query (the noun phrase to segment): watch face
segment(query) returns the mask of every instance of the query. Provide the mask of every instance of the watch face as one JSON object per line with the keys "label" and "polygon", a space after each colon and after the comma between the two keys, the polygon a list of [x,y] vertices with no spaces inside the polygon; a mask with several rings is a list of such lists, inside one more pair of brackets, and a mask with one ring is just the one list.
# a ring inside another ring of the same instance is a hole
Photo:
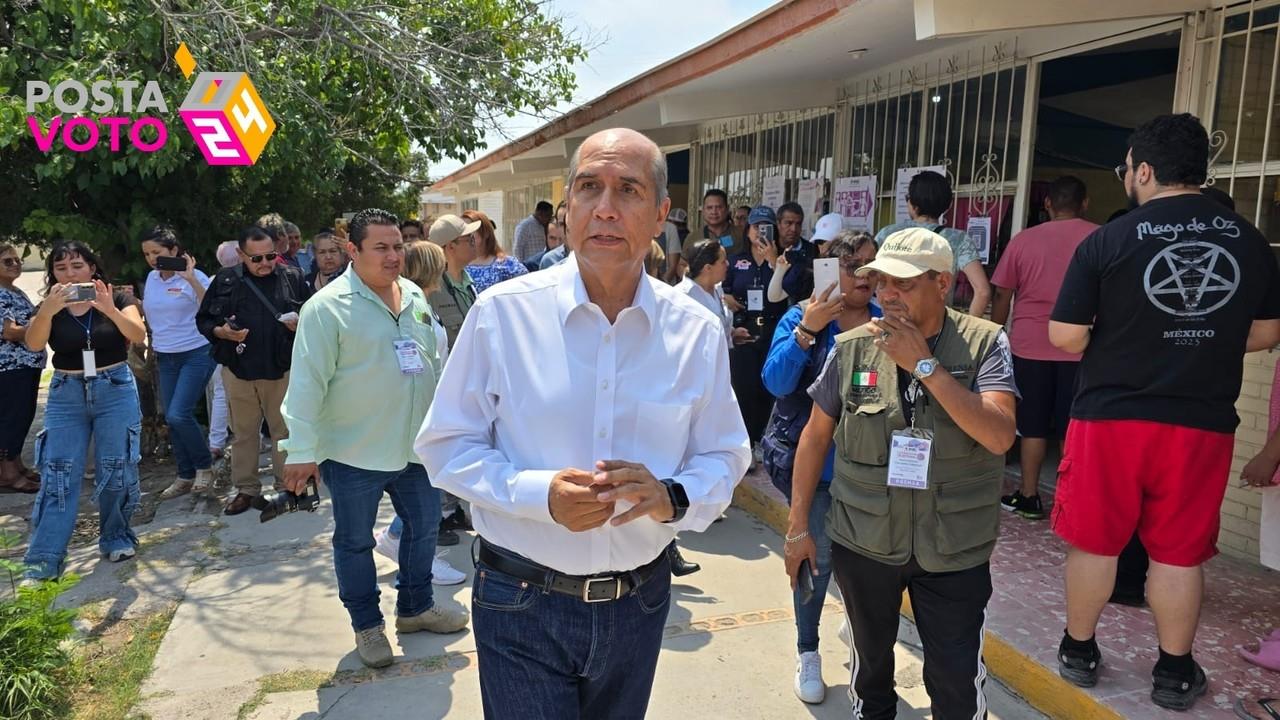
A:
{"label": "watch face", "polygon": [[925,376],[930,375],[934,371],[935,365],[934,361],[930,360],[921,360],[917,366],[917,373]]}

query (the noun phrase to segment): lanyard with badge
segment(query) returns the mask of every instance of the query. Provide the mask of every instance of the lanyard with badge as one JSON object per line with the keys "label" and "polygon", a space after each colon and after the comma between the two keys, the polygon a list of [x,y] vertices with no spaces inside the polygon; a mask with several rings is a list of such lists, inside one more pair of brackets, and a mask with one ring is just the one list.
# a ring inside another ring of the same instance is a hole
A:
{"label": "lanyard with badge", "polygon": [[[400,337],[392,341],[401,374],[410,376],[420,374],[425,371],[425,365],[416,341],[410,338]],[[399,319],[395,314],[387,311],[391,318],[399,331]]]}
{"label": "lanyard with badge", "polygon": [[95,352],[92,347],[92,338],[93,316],[94,311],[91,307],[85,316],[89,322],[83,324],[80,319],[68,311],[68,315],[85,331],[85,347],[82,351],[82,355],[83,377],[90,378],[96,377],[96,363]]}
{"label": "lanyard with badge", "polygon": [[[926,406],[929,401],[919,378],[913,376],[904,396],[911,407],[910,427],[903,430],[895,430],[891,436],[887,484],[891,487],[897,487],[915,490],[928,490],[929,469],[932,455],[933,430],[916,427],[916,420],[919,414],[916,404],[921,399]],[[937,346],[943,336],[940,331],[929,349],[931,356],[935,355]]]}

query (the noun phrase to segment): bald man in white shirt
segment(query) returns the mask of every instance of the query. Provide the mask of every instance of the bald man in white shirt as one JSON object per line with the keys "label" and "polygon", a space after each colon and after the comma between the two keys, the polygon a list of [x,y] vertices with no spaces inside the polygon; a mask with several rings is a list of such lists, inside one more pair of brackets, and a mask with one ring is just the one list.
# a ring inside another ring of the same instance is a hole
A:
{"label": "bald man in white shirt", "polygon": [[[679,291],[645,275],[643,262],[668,212],[666,159],[654,143],[633,130],[615,129],[594,134],[580,146],[569,167],[566,225],[573,256],[553,269],[510,280],[485,294],[468,314],[415,447],[436,485],[471,502],[480,545],[472,608],[486,718],[635,718],[645,714],[670,601],[670,565],[664,550],[678,531],[702,531],[721,515],[751,460],[748,439],[730,384],[728,358],[718,318]],[[659,386],[651,381],[659,376],[673,379]]]}

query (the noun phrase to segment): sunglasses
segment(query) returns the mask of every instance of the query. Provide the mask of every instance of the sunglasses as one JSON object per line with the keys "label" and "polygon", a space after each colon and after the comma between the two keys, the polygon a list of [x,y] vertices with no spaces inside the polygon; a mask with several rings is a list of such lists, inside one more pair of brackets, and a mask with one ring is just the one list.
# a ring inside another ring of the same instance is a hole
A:
{"label": "sunglasses", "polygon": [[22,261],[16,258],[4,258],[0,263],[8,267],[21,267]]}
{"label": "sunglasses", "polygon": [[1122,182],[1124,181],[1127,174],[1127,164],[1122,164],[1118,165],[1113,169],[1118,179]]}
{"label": "sunglasses", "polygon": [[279,257],[279,253],[275,252],[269,252],[264,254],[252,255],[246,256],[249,261],[255,263],[259,263],[265,261],[273,262]]}
{"label": "sunglasses", "polygon": [[847,274],[851,276],[854,276],[857,270],[870,263],[872,260],[854,259],[839,262],[840,269]]}

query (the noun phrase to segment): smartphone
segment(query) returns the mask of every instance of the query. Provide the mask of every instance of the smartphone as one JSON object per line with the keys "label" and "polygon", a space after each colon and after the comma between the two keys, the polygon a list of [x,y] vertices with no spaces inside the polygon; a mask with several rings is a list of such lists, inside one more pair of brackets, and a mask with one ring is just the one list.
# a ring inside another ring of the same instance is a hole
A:
{"label": "smartphone", "polygon": [[186,256],[160,256],[156,258],[156,269],[164,271],[175,271],[182,272],[187,269],[187,261]]}
{"label": "smartphone", "polygon": [[802,604],[807,604],[812,598],[815,592],[814,579],[811,564],[807,558],[801,562],[799,569],[798,586],[801,593],[800,600]]}
{"label": "smartphone", "polygon": [[814,292],[819,298],[824,291],[834,283],[835,289],[832,294],[833,296],[839,293],[839,275],[840,271],[838,258],[819,258],[814,260]]}
{"label": "smartphone", "polygon": [[757,226],[758,236],[758,240],[763,243],[767,243],[772,244],[775,239],[775,227],[771,224],[765,223]]}
{"label": "smartphone", "polygon": [[90,282],[88,283],[76,283],[71,286],[72,291],[68,299],[68,303],[87,302],[92,301],[96,299],[96,287],[94,283]]}
{"label": "smartphone", "polygon": [[238,331],[243,328],[236,322],[236,318],[233,314],[232,316],[228,316],[225,320],[225,324],[233,331]]}

